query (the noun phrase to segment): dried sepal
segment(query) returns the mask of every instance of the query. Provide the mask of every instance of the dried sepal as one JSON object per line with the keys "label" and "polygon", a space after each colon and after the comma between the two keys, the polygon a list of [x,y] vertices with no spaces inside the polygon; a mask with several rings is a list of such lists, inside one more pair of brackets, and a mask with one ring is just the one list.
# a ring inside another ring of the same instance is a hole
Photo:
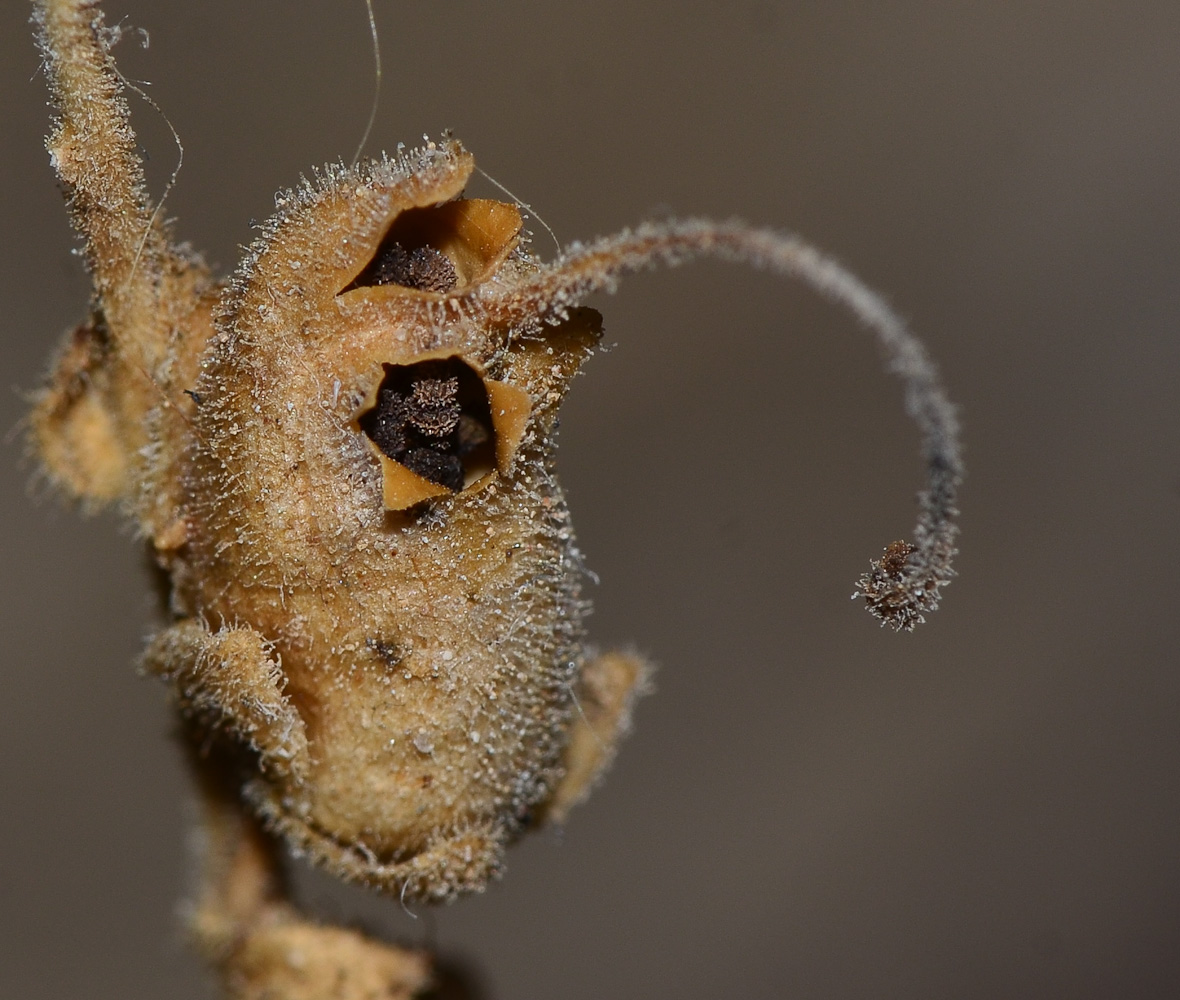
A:
{"label": "dried sepal", "polygon": [[130,457],[112,405],[112,374],[106,359],[111,349],[109,336],[100,321],[94,319],[79,326],[64,342],[53,365],[50,384],[40,391],[30,420],[34,446],[53,482],[70,496],[98,506],[123,497],[129,474]]}
{"label": "dried sepal", "polygon": [[559,824],[565,821],[570,811],[588,797],[594,786],[613,762],[620,740],[630,732],[634,705],[638,698],[651,693],[654,668],[651,663],[637,653],[616,651],[594,657],[582,672],[575,700],[576,713],[566,754],[567,768],[566,775],[546,807],[545,818]]}

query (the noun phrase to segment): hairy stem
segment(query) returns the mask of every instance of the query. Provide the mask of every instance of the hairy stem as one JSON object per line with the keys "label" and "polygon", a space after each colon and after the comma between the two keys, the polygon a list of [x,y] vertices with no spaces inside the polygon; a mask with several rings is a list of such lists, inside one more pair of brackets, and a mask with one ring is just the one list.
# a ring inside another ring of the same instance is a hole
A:
{"label": "hairy stem", "polygon": [[[140,318],[153,307],[161,266],[173,257],[166,235],[150,207],[123,86],[110,52],[110,34],[95,0],[40,0],[33,9],[48,80],[59,113],[47,144],[56,173],[65,188],[73,225],[85,240],[86,259],[109,326],[118,341],[129,330],[138,330]],[[151,362],[159,345],[147,345],[140,336],[136,345],[144,354],[140,363]]]}
{"label": "hairy stem", "polygon": [[863,596],[871,613],[896,630],[910,631],[938,606],[940,590],[953,577],[956,490],[963,474],[956,417],[925,348],[884,300],[844,267],[795,236],[750,227],[742,223],[691,219],[649,224],[583,245],[574,244],[551,264],[519,283],[505,286],[490,283],[470,293],[475,303],[497,321],[526,323],[537,316],[559,316],[597,290],[614,291],[620,275],[659,265],[676,266],[703,254],[745,263],[803,281],[827,298],[849,309],[873,332],[886,355],[888,369],[904,382],[906,410],[920,429],[927,474],[927,488],[921,493],[914,543],[894,542],[858,582],[856,596]]}

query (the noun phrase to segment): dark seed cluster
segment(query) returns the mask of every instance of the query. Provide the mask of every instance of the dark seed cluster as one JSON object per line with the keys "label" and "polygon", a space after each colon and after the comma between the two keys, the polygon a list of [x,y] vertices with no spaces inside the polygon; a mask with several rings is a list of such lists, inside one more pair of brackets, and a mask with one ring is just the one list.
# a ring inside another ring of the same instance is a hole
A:
{"label": "dark seed cluster", "polygon": [[424,246],[409,250],[397,242],[387,242],[382,245],[377,254],[357,281],[357,285],[383,285],[394,284],[414,289],[443,293],[450,291],[457,284],[458,276],[454,266],[446,255],[433,247]]}
{"label": "dark seed cluster", "polygon": [[386,375],[380,386],[376,406],[361,418],[361,427],[384,454],[426,479],[455,491],[463,489],[465,477],[464,459],[492,441],[490,410],[482,379],[458,357],[420,362],[407,366],[385,365]]}

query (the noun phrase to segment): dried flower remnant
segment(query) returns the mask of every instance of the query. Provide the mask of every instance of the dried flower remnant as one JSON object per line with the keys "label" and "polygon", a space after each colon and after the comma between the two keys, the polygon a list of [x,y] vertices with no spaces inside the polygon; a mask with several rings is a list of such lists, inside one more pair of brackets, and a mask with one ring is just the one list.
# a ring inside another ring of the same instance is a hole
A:
{"label": "dried flower remnant", "polygon": [[[423,960],[355,933],[305,922],[286,900],[276,856],[282,843],[338,875],[408,898],[444,899],[483,887],[500,871],[505,845],[538,822],[563,819],[608,766],[650,669],[636,654],[586,651],[580,557],[554,467],[553,422],[571,380],[600,339],[600,316],[579,303],[629,272],[711,254],[799,278],[854,312],[878,337],[921,431],[930,477],[913,543],[895,543],[859,585],[873,614],[903,630],[933,609],[952,572],[954,495],[961,473],[954,417],[924,350],[883,302],[840,266],[796,238],[739,224],[692,220],[642,226],[540,262],[523,239],[516,205],[462,196],[475,163],[453,138],[349,167],[338,163],[276,199],[276,211],[229,281],[217,282],[149,204],[126,104],[96,0],[37,0],[34,13],[58,116],[48,144],[95,287],[91,316],[70,335],[32,417],[33,439],[48,474],[66,493],[90,504],[121,502],[171,581],[171,621],[148,645],[143,665],[172,685],[206,806],[205,884],[191,926],[234,997],[312,997],[341,982],[339,997],[409,996],[426,981]],[[357,962],[378,978],[356,979]]]}

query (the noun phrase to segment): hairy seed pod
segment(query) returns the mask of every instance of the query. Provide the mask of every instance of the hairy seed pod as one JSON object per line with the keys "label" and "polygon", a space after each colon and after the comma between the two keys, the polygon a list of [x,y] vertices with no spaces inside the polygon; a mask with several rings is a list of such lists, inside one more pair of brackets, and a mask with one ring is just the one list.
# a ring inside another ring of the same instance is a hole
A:
{"label": "hairy seed pod", "polygon": [[[191,449],[179,474],[186,481],[185,545],[172,556],[176,611],[214,637],[249,628],[259,657],[281,668],[282,682],[257,710],[289,721],[277,744],[261,747],[264,768],[250,783],[249,797],[271,826],[332,868],[401,891],[437,896],[481,884],[497,865],[503,844],[529,822],[559,782],[573,688],[583,664],[579,576],[566,505],[553,475],[551,429],[558,401],[598,337],[598,315],[581,310],[540,337],[457,310],[444,296],[534,267],[517,249],[521,217],[511,204],[458,200],[472,169],[472,158],[455,142],[443,142],[396,161],[325,173],[318,186],[292,194],[240,269],[218,315],[216,345],[201,361]],[[455,280],[447,292],[375,277],[391,244],[446,260]],[[176,656],[148,657],[170,673]]]}
{"label": "hairy seed pod", "polygon": [[600,339],[600,317],[579,303],[629,272],[709,253],[800,278],[850,309],[878,335],[922,433],[929,478],[914,544],[896,542],[859,586],[871,611],[896,628],[910,629],[934,608],[952,572],[955,491],[961,475],[954,416],[924,350],[880,299],[834,262],[794,237],[733,223],[692,220],[645,225],[540,262],[521,239],[521,214],[514,204],[463,197],[475,163],[451,137],[353,167],[334,165],[276,199],[277,210],[228,283],[217,284],[150,206],[106,32],[93,0],[42,0],[36,7],[48,76],[61,114],[49,143],[95,283],[94,313],[70,338],[33,416],[34,439],[49,473],[67,492],[93,503],[122,500],[170,579],[172,622],[151,641],[143,663],[170,683],[195,744],[212,750],[218,772],[268,830],[331,871],[409,897],[443,898],[481,887],[499,870],[504,846],[532,823],[565,816],[609,762],[649,668],[633,654],[586,652],[580,559],[554,465],[554,418],[572,378]]}

